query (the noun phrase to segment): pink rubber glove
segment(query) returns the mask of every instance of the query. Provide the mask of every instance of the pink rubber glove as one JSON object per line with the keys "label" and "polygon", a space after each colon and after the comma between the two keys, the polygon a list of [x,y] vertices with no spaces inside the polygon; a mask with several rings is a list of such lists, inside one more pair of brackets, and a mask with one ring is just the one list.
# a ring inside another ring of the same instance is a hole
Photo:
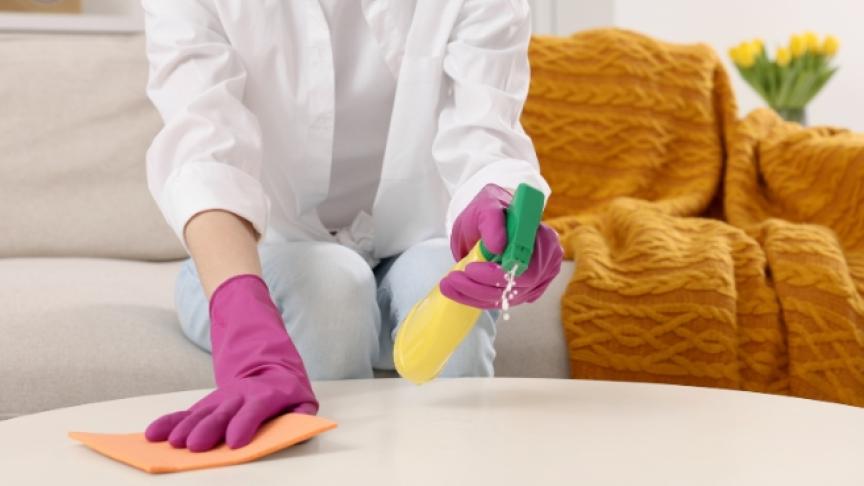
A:
{"label": "pink rubber glove", "polygon": [[291,412],[317,414],[318,405],[301,359],[284,327],[282,318],[271,298],[265,282],[257,275],[239,275],[226,280],[214,292],[210,301],[212,357],[217,389],[186,410],[164,415],[149,425],[144,435],[151,441],[167,441],[176,448],[185,447],[194,452],[207,451],[224,441],[230,448],[239,448],[249,443],[263,422],[281,414]]}
{"label": "pink rubber glove", "polygon": [[[512,194],[497,185],[489,184],[482,189],[455,221],[451,237],[451,250],[455,259],[460,261],[481,239],[488,250],[500,255],[507,246],[506,210],[512,199]],[[503,291],[506,285],[505,272],[498,263],[485,262],[469,264],[464,271],[451,272],[439,283],[442,294],[453,300],[476,308],[487,309],[501,308]],[[514,294],[510,301],[511,306],[533,302],[539,298],[559,272],[563,258],[563,253],[557,233],[544,224],[538,228],[532,259],[527,270],[515,280]]]}

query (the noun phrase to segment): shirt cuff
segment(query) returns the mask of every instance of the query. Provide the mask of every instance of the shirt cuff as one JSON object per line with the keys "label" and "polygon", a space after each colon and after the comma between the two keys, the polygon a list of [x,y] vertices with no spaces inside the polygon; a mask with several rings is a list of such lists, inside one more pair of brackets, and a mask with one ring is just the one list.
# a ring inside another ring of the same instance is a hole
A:
{"label": "shirt cuff", "polygon": [[184,235],[184,229],[189,220],[197,214],[209,210],[222,210],[230,212],[250,222],[259,236],[263,236],[268,224],[270,209],[270,202],[264,191],[262,184],[255,178],[242,170],[224,163],[212,162],[189,162],[175,169],[167,179],[158,202],[160,208],[164,216],[184,247],[188,251]]}
{"label": "shirt cuff", "polygon": [[516,189],[521,182],[528,184],[541,191],[544,195],[544,199],[547,200],[552,191],[548,184],[533,164],[522,160],[512,159],[504,159],[486,166],[460,185],[453,193],[447,212],[446,229],[449,238],[455,220],[481,190],[488,184],[495,184],[503,188]]}

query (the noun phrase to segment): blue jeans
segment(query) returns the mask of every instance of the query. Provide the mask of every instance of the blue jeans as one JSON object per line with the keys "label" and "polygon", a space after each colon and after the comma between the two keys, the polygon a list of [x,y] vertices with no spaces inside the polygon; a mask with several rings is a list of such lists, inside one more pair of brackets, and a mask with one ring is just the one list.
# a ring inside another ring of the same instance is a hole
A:
{"label": "blue jeans", "polygon": [[[314,380],[369,378],[373,376],[373,369],[393,370],[393,341],[398,326],[413,306],[431,290],[454,264],[446,239],[436,239],[419,243],[398,256],[383,260],[373,270],[361,256],[346,247],[330,242],[298,242],[259,245],[264,279],[281,314],[287,330],[303,359],[310,378]],[[487,311],[482,314],[474,328],[455,352],[443,371],[442,377],[493,376],[495,322],[499,312]],[[191,258],[183,264],[176,286],[176,305],[183,332],[194,343],[203,349],[210,351],[210,330],[209,305]]]}

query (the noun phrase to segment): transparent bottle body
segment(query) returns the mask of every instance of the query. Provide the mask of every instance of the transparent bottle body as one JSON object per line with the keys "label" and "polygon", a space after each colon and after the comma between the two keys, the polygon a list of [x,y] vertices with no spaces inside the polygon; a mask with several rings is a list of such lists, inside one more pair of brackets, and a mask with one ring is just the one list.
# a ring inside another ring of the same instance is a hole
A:
{"label": "transparent bottle body", "polygon": [[[397,370],[402,377],[416,384],[421,384],[432,380],[440,373],[453,353],[478,320],[483,310],[453,301],[442,294],[438,284],[428,295],[414,306],[399,328],[394,345],[394,362]],[[463,259],[455,264],[451,271],[462,271],[470,263],[487,261],[482,252],[479,243]]]}

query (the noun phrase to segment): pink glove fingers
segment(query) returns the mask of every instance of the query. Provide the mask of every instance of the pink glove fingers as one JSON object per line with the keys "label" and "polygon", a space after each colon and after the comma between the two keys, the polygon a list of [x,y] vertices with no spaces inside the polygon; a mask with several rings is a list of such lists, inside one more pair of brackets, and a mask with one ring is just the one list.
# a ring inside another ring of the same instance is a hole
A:
{"label": "pink glove fingers", "polygon": [[189,450],[193,452],[201,452],[209,450],[216,446],[224,440],[225,431],[228,424],[238,411],[244,402],[240,396],[235,396],[223,402],[211,413],[197,424],[187,437],[186,441],[186,445]]}
{"label": "pink glove fingers", "polygon": [[318,410],[318,405],[315,403],[302,403],[293,410],[293,413],[297,413],[311,415],[315,415]]}
{"label": "pink glove fingers", "polygon": [[504,288],[491,286],[475,281],[465,272],[453,272],[441,282],[442,294],[445,288],[449,290],[454,290],[462,294],[470,296],[477,300],[485,302],[494,302],[500,299],[503,293]]}
{"label": "pink glove fingers", "polygon": [[175,426],[192,413],[188,411],[179,411],[168,414],[162,416],[150,424],[145,431],[145,437],[150,441],[158,442],[167,440],[171,432]]}
{"label": "pink glove fingers", "polygon": [[497,303],[501,298],[503,289],[491,287],[479,284],[472,281],[462,272],[453,272],[440,282],[439,287],[442,294],[450,299],[476,308],[485,309],[492,309],[500,307]]}
{"label": "pink glove fingers", "polygon": [[457,218],[454,222],[451,238],[451,252],[456,260],[461,260],[482,239],[487,249],[495,253],[500,253],[504,251],[507,242],[506,221],[506,210],[512,198],[511,193],[493,183],[485,186]]}
{"label": "pink glove fingers", "polygon": [[186,440],[193,429],[216,408],[214,404],[195,410],[175,426],[168,438],[168,442],[175,448],[186,448]]}
{"label": "pink glove fingers", "polygon": [[232,448],[238,448],[247,445],[253,438],[255,433],[264,421],[279,414],[283,410],[279,410],[278,399],[270,400],[266,397],[256,397],[256,399],[248,401],[234,416],[228,425],[225,434],[225,442]]}

